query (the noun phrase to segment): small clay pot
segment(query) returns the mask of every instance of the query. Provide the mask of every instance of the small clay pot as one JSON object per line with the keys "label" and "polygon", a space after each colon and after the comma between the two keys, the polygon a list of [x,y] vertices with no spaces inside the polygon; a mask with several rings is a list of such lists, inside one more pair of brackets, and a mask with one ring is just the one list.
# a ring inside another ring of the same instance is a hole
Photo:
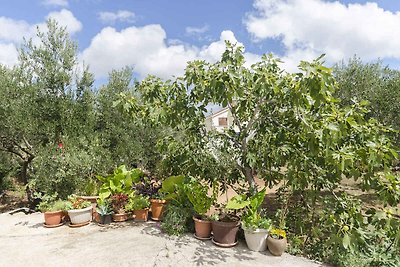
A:
{"label": "small clay pot", "polygon": [[45,224],[49,226],[58,225],[60,224],[64,216],[64,212],[62,211],[56,211],[52,212],[44,212],[44,216]]}
{"label": "small clay pot", "polygon": [[193,215],[194,224],[195,222],[195,227],[196,237],[201,238],[208,238],[211,236],[211,232],[212,228],[211,221],[207,220],[203,220],[198,217],[194,216]]}
{"label": "small clay pot", "polygon": [[166,202],[166,200],[152,199],[150,200],[151,204],[151,208],[152,216],[151,218],[156,221],[160,221],[162,217],[162,214],[165,208]]}
{"label": "small clay pot", "polygon": [[226,247],[231,246],[233,246],[237,244],[236,236],[239,229],[240,224],[240,220],[235,221],[226,222],[220,221],[212,221],[213,240],[215,244]]}
{"label": "small clay pot", "polygon": [[114,222],[122,222],[128,220],[128,213],[114,213],[113,215],[112,213],[112,218]]}
{"label": "small clay pot", "polygon": [[287,247],[287,239],[285,238],[281,239],[277,239],[273,238],[270,236],[268,236],[267,239],[267,245],[268,249],[271,253],[272,254],[276,256],[281,256],[286,249]]}
{"label": "small clay pot", "polygon": [[135,210],[133,211],[134,219],[135,222],[146,222],[148,219],[148,213],[149,209],[147,208],[145,209],[139,210]]}

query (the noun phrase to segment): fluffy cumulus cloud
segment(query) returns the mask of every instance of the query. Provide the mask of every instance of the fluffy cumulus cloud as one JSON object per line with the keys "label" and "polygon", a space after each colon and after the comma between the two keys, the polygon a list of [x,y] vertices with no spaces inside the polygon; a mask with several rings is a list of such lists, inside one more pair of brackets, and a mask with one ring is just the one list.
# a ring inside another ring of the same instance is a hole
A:
{"label": "fluffy cumulus cloud", "polygon": [[286,50],[283,60],[288,61],[289,68],[294,66],[300,59],[312,59],[323,53],[327,54],[327,61],[333,62],[350,57],[356,54],[367,60],[379,58],[400,58],[400,35],[395,34],[400,27],[400,12],[394,13],[380,8],[377,3],[353,4],[346,5],[336,1],[310,0],[257,0],[253,3],[256,10],[245,18],[245,24],[255,41],[260,41],[271,38],[281,40]]}
{"label": "fluffy cumulus cloud", "polygon": [[[138,73],[142,79],[149,74],[156,75],[163,78],[170,78],[174,75],[181,75],[186,67],[187,61],[198,59],[204,59],[213,62],[219,59],[225,48],[225,39],[235,43],[238,42],[231,31],[223,31],[219,40],[203,47],[198,47],[178,42],[168,42],[166,33],[160,25],[155,24],[142,27],[131,27],[118,31],[111,27],[106,27],[92,39],[90,46],[82,52],[81,58],[99,78],[104,77],[113,69],[119,69],[127,65],[134,67],[134,71]],[[246,54],[252,61],[257,57],[251,54]]]}
{"label": "fluffy cumulus cloud", "polygon": [[42,3],[43,5],[48,6],[56,6],[67,7],[68,5],[68,1],[66,0],[43,0]]}
{"label": "fluffy cumulus cloud", "polygon": [[134,22],[135,20],[135,14],[132,12],[125,10],[120,10],[116,12],[99,12],[98,15],[99,18],[103,23],[108,24],[113,24],[117,22]]}
{"label": "fluffy cumulus cloud", "polygon": [[67,31],[72,35],[77,32],[81,31],[82,27],[82,23],[75,17],[71,11],[64,9],[60,10],[62,11],[53,12],[49,13],[46,18],[47,19],[51,19],[49,18],[56,20],[61,26],[66,27]]}
{"label": "fluffy cumulus cloud", "polygon": [[8,66],[12,66],[16,64],[17,63],[18,53],[16,48],[14,44],[10,43],[8,44],[4,44],[0,43],[0,64]]}
{"label": "fluffy cumulus cloud", "polygon": [[[28,22],[21,20],[16,20],[5,17],[0,17],[0,63],[5,64],[10,66],[16,63],[18,55],[16,47],[20,45],[24,37],[27,39],[33,38],[32,39],[37,42],[36,36],[37,28],[38,26],[40,30],[45,31],[46,26],[45,22],[34,24],[29,24]],[[82,29],[82,23],[75,17],[71,11],[64,9],[58,11],[49,13],[45,19],[53,18],[62,26],[67,27],[67,31],[72,35]]]}

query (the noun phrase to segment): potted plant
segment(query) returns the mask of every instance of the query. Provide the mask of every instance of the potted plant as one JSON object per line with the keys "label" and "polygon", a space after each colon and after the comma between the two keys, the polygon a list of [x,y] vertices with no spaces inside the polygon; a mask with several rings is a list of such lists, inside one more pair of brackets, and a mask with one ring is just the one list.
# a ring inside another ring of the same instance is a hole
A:
{"label": "potted plant", "polygon": [[281,256],[286,249],[287,248],[287,244],[286,233],[283,229],[277,228],[272,228],[270,231],[269,235],[267,238],[267,245],[268,249],[271,253],[272,254],[276,256]]}
{"label": "potted plant", "polygon": [[246,212],[241,218],[242,224],[242,228],[244,231],[246,243],[250,250],[255,251],[265,251],[267,248],[266,241],[270,229],[272,224],[270,219],[262,217],[259,211],[259,208],[264,200],[266,190],[264,189],[255,195],[251,197],[246,199],[245,203],[246,207],[245,206]]}
{"label": "potted plant", "polygon": [[93,213],[97,212],[96,211],[97,201],[99,197],[98,195],[99,191],[98,182],[96,182],[91,176],[86,182],[86,183],[83,188],[83,193],[86,194],[79,197],[86,201],[90,201],[92,204],[93,209]]}
{"label": "potted plant", "polygon": [[110,201],[107,199],[98,199],[97,204],[96,211],[98,215],[99,213],[99,223],[102,224],[110,224],[112,219],[112,213],[113,213]]}
{"label": "potted plant", "polygon": [[159,221],[165,208],[166,200],[161,198],[163,193],[159,192],[161,188],[161,184],[157,181],[148,176],[142,175],[137,182],[133,185],[133,189],[135,190],[138,195],[141,195],[150,199],[151,211],[151,218],[156,221]]}
{"label": "potted plant", "polygon": [[70,226],[74,227],[75,226],[82,226],[87,224],[91,221],[92,217],[92,207],[91,202],[87,201],[84,200],[74,195],[72,195],[68,197],[67,207],[66,207],[71,222]]}
{"label": "potted plant", "polygon": [[236,245],[237,241],[236,236],[240,226],[240,219],[234,212],[245,207],[242,203],[236,201],[236,199],[234,196],[224,207],[217,209],[218,212],[214,214],[210,217],[212,221],[212,229],[213,235],[212,242],[216,245],[222,247],[232,247]]}
{"label": "potted plant", "polygon": [[38,208],[44,215],[44,219],[45,221],[44,226],[49,228],[56,227],[63,225],[64,210],[66,209],[66,205],[65,201],[59,200],[52,200],[52,197],[46,195],[42,197],[42,200],[38,207]]}
{"label": "potted plant", "polygon": [[196,213],[193,217],[193,220],[195,224],[195,237],[201,240],[206,240],[211,238],[211,232],[212,228],[210,219],[206,214],[209,210],[215,199],[208,196],[208,187],[203,185],[197,180],[195,178],[191,177],[189,181],[184,185],[185,191],[189,200],[192,204],[193,208]]}
{"label": "potted plant", "polygon": [[210,218],[211,220],[213,236],[212,241],[215,245],[222,247],[232,247],[236,245],[237,241],[236,236],[239,229],[240,223],[240,219],[238,216],[228,213],[222,212],[216,213],[218,214],[213,214]]}
{"label": "potted plant", "polygon": [[128,202],[128,195],[123,193],[120,193],[112,195],[111,200],[112,207],[114,212],[112,215],[113,221],[118,222],[126,221],[128,218],[128,214],[126,213],[125,206]]}
{"label": "potted plant", "polygon": [[148,214],[150,203],[148,197],[147,197],[140,195],[134,195],[133,197],[129,198],[128,204],[126,206],[126,210],[131,211],[133,211],[134,218],[135,222],[146,222],[148,218]]}

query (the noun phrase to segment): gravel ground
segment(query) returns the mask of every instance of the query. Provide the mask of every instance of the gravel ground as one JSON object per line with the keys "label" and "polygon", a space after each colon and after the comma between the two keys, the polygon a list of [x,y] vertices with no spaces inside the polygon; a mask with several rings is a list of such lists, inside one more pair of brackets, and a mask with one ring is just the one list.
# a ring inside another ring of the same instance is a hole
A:
{"label": "gravel ground", "polygon": [[220,248],[215,246],[209,241],[199,241],[189,234],[181,237],[170,237],[161,233],[156,222],[138,223],[131,221],[120,223],[114,223],[108,226],[99,226],[94,223],[78,228],[71,228],[66,225],[56,228],[43,228],[43,216],[40,212],[28,215],[18,213],[11,215],[3,212],[0,216],[0,266],[150,266],[227,266],[231,267],[238,266],[272,266],[283,267],[288,266],[303,267],[326,266],[306,259],[285,254],[281,257],[272,256],[269,252],[253,252],[248,250],[245,243],[241,241],[235,248]]}

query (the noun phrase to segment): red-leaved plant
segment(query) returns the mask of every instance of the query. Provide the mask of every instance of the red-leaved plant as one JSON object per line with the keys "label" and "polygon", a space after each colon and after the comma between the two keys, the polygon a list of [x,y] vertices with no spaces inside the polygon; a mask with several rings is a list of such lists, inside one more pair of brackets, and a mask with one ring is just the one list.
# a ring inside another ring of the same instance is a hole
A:
{"label": "red-leaved plant", "polygon": [[127,204],[128,200],[128,195],[123,193],[117,193],[119,194],[115,194],[111,197],[111,201],[113,209],[115,213],[125,213],[125,205]]}

